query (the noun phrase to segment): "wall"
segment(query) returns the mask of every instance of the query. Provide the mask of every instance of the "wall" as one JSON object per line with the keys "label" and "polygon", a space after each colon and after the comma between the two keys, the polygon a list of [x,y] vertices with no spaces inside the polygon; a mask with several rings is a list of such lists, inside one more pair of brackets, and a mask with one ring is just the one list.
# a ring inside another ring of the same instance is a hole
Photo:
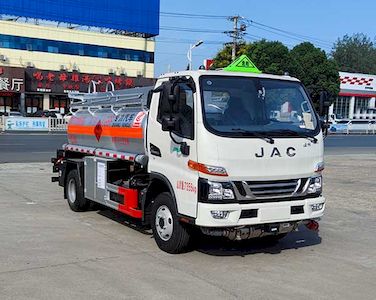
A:
{"label": "wall", "polygon": [[[47,70],[59,70],[61,65],[66,65],[71,72],[74,63],[78,67],[80,72],[86,73],[107,74],[111,68],[120,73],[123,68],[128,76],[136,76],[140,74],[148,78],[154,78],[154,64],[150,63],[136,62],[122,60],[71,55],[31,51],[0,48],[0,54],[5,55],[9,60],[5,63],[0,63],[0,65],[18,67],[26,67],[27,62],[32,62],[36,68]],[[154,52],[155,46],[155,41],[150,39],[123,36],[119,35],[99,33],[95,32],[29,24],[10,21],[0,21],[0,33],[4,34],[27,37],[79,43],[140,50]]]}

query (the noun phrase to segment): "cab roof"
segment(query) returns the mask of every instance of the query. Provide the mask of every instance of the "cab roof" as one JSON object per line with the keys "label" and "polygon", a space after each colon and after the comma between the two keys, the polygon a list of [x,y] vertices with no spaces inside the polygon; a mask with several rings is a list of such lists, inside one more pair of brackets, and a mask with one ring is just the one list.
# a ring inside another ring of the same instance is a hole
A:
{"label": "cab roof", "polygon": [[276,75],[260,73],[234,72],[226,71],[222,69],[217,70],[195,70],[174,72],[163,74],[157,79],[163,79],[180,76],[189,76],[196,79],[200,77],[205,75],[210,76],[222,76],[243,77],[258,78],[271,79],[288,81],[301,82],[298,79],[287,75]]}

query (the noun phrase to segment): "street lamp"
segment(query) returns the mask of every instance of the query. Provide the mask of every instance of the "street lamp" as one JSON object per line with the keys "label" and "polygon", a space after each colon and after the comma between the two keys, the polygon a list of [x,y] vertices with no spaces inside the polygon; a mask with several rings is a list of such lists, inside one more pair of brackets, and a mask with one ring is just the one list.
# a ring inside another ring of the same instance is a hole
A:
{"label": "street lamp", "polygon": [[189,52],[188,50],[187,57],[189,62],[188,69],[189,70],[193,69],[192,68],[192,51],[193,49],[199,47],[202,43],[203,45],[203,40],[198,41],[196,44],[193,45],[190,45]]}

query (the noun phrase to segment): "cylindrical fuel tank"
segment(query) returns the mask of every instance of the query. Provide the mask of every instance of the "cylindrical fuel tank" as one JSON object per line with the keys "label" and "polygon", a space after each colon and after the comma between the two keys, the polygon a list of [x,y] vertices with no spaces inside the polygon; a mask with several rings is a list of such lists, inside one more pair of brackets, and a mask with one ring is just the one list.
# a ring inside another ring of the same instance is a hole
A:
{"label": "cylindrical fuel tank", "polygon": [[78,110],[71,118],[69,122],[67,131],[68,135],[68,140],[70,144],[111,150],[115,151],[139,154],[145,154],[144,139],[144,130],[147,119],[147,112],[143,111],[140,107],[126,107],[115,112],[108,108],[103,108],[99,109],[91,108],[89,112],[88,108]]}

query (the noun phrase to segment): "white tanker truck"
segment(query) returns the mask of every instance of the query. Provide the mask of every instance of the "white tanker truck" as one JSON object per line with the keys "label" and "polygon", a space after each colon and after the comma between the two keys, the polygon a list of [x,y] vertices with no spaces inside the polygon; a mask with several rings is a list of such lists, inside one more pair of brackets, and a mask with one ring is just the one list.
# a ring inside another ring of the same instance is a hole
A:
{"label": "white tanker truck", "polygon": [[[287,76],[278,76],[263,74],[253,67],[236,69],[233,65],[229,70],[209,71],[203,70],[172,73],[161,76],[153,87],[93,93],[70,93],[72,116],[68,125],[68,141],[52,160],[57,177],[53,177],[64,189],[64,195],[71,209],[75,211],[85,211],[92,201],[114,209],[141,221],[152,228],[155,240],[160,249],[170,253],[181,253],[188,246],[196,227],[206,235],[221,236],[236,240],[268,236],[276,241],[295,229],[302,223],[313,229],[319,228],[317,221],[323,214],[326,200],[322,195],[323,147],[323,136],[318,116],[304,87],[297,79]],[[320,100],[322,108],[326,104],[324,95]]]}

